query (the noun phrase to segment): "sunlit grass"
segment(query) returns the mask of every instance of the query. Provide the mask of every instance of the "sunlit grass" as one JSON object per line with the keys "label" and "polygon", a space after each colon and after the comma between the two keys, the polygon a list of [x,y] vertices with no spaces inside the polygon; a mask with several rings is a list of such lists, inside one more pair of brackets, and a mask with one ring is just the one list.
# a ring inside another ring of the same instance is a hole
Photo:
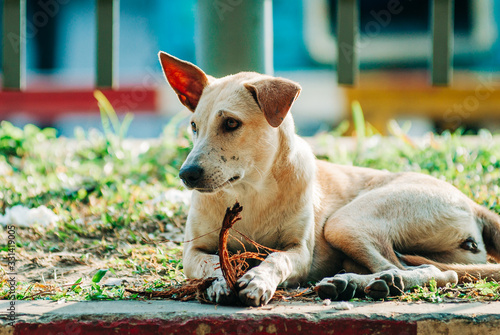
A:
{"label": "sunlit grass", "polygon": [[[176,118],[168,125],[160,138],[148,141],[128,140],[124,138],[131,119],[120,122],[114,113],[101,103],[105,133],[77,131],[75,140],[57,138],[54,129],[39,129],[31,124],[20,130],[4,120],[0,125],[0,214],[17,204],[32,208],[45,205],[61,219],[56,224],[49,226],[36,225],[18,229],[16,254],[25,269],[48,269],[56,262],[53,257],[59,257],[58,262],[86,266],[92,270],[92,274],[67,280],[59,274],[36,281],[18,281],[16,291],[17,299],[90,300],[115,299],[137,299],[137,295],[126,293],[122,283],[106,284],[106,279],[133,278],[136,282],[128,284],[146,290],[159,289],[183,282],[181,241],[188,208],[186,204],[160,196],[173,189],[183,190],[177,175],[178,171],[192,144],[186,131],[179,127],[180,118]],[[339,137],[347,128],[345,123],[333,133],[320,134],[311,140],[319,157],[337,163],[398,171],[414,171],[432,175],[450,182],[472,199],[496,212],[500,212],[500,139],[483,130],[475,137],[468,137],[460,132],[431,135],[419,140],[409,138],[404,131],[392,125],[393,137],[383,138],[362,119],[362,112],[357,105],[355,130],[360,136],[355,140]],[[499,283],[480,281],[469,285],[441,288],[432,287],[412,289],[400,299],[407,301],[480,300],[500,300]],[[1,262],[3,279],[0,283],[0,298],[6,299],[9,288],[6,281],[6,264]],[[0,242],[5,245],[7,234],[4,228],[0,228]],[[1,249],[0,257],[6,257],[7,249]]]}

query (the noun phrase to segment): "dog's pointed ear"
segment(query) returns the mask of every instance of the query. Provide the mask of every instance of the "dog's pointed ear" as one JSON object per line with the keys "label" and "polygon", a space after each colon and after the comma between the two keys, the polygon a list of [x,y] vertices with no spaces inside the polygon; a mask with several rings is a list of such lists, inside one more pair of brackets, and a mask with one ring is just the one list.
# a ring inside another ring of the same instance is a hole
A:
{"label": "dog's pointed ear", "polygon": [[244,85],[251,93],[257,103],[264,114],[268,122],[272,127],[276,127],[280,126],[291,107],[301,91],[301,86],[298,84],[290,80],[282,78],[266,78],[256,82],[246,83]]}
{"label": "dog's pointed ear", "polygon": [[178,96],[181,103],[193,112],[196,108],[204,88],[209,84],[209,80],[204,72],[200,68],[189,62],[181,60],[164,52],[160,51],[158,55],[165,77]]}

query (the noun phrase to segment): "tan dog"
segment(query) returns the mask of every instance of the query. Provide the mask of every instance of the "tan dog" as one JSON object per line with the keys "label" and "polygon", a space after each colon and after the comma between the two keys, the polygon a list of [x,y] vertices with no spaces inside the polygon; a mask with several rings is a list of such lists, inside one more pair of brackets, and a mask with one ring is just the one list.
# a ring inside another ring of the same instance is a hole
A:
{"label": "tan dog", "polygon": [[[167,79],[183,104],[193,112],[191,119],[194,147],[181,168],[180,176],[187,187],[194,190],[186,228],[186,240],[194,240],[184,245],[184,271],[189,278],[218,277],[207,292],[215,302],[226,303],[235,298],[226,285],[218,268],[218,232],[226,209],[238,200],[243,207],[242,220],[236,223],[235,228],[258,243],[282,251],[269,254],[265,261],[250,269],[239,281],[239,299],[247,305],[256,306],[268,303],[279,285],[290,286],[321,280],[316,286],[320,297],[340,300],[366,294],[375,298],[398,294],[406,287],[425,284],[434,278],[439,285],[456,282],[465,273],[500,280],[500,265],[487,264],[487,253],[500,262],[500,217],[475,203],[451,185],[429,176],[415,173],[394,173],[350,166],[341,166],[316,160],[309,146],[295,134],[293,121],[289,110],[301,89],[298,84],[286,79],[245,72],[217,79],[206,75],[194,65],[160,51],[160,61]],[[231,251],[254,248],[243,239],[236,236],[228,242]]]}

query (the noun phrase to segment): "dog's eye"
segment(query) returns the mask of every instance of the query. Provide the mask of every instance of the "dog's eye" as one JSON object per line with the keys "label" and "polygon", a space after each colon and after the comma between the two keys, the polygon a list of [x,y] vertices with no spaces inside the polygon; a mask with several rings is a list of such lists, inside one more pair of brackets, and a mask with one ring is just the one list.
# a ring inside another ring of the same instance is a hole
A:
{"label": "dog's eye", "polygon": [[195,133],[197,132],[196,124],[195,122],[191,122],[191,124],[192,132]]}
{"label": "dog's eye", "polygon": [[224,125],[225,129],[229,131],[233,131],[237,129],[240,125],[240,122],[234,119],[230,118],[229,118],[225,120]]}

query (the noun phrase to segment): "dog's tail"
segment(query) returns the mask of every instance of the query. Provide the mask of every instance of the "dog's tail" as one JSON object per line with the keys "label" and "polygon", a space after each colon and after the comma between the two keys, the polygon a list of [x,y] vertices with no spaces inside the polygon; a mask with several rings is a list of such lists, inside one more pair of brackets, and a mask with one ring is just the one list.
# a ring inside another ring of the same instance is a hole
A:
{"label": "dog's tail", "polygon": [[456,272],[459,279],[459,283],[470,282],[471,280],[480,279],[494,280],[498,282],[500,281],[500,264],[450,264],[440,263],[421,256],[409,255],[401,255],[400,258],[406,265],[413,266],[417,266],[426,264],[430,264],[435,266],[442,271],[452,270]]}
{"label": "dog's tail", "polygon": [[500,216],[494,212],[490,211],[484,207],[475,204],[474,209],[476,219],[480,227],[482,227],[482,235],[486,248],[488,254],[498,262],[500,262]]}

